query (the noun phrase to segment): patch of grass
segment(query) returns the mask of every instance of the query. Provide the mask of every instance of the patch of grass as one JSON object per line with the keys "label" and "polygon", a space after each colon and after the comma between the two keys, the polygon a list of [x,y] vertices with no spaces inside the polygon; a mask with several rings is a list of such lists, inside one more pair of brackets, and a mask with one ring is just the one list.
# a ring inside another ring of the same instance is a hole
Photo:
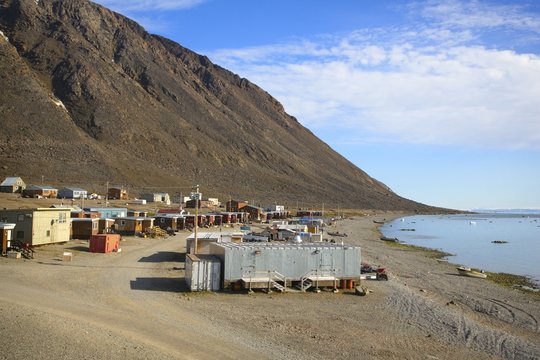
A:
{"label": "patch of grass", "polygon": [[450,256],[454,255],[440,250],[427,248],[419,246],[401,243],[387,242],[386,243],[390,246],[400,248],[406,250],[420,251],[425,253],[428,257],[438,259],[444,258]]}
{"label": "patch of grass", "polygon": [[524,289],[520,289],[520,286],[523,286],[532,288],[536,288],[538,286],[531,279],[525,276],[503,273],[485,272],[488,276],[487,279],[500,285],[503,286],[512,288],[516,286],[517,289],[530,294],[540,297],[540,292],[536,292],[528,291]]}

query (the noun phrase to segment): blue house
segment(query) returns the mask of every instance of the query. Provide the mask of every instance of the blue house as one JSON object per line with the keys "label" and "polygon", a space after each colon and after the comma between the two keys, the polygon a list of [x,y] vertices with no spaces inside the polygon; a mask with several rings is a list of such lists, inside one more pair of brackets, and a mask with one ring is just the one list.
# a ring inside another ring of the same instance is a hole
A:
{"label": "blue house", "polygon": [[103,207],[84,207],[83,210],[89,212],[98,212],[101,214],[100,218],[105,219],[109,218],[126,217],[127,215],[127,208],[123,208]]}

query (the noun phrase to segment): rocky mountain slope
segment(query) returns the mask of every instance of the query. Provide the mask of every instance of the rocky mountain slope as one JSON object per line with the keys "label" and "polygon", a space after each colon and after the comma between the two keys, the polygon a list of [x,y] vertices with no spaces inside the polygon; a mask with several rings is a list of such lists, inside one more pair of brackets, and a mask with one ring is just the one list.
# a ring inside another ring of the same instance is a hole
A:
{"label": "rocky mountain slope", "polygon": [[3,0],[0,4],[0,67],[0,176],[16,174],[36,183],[43,176],[50,185],[79,185],[98,190],[107,182],[128,185],[136,192],[159,188],[177,192],[199,183],[205,195],[243,197],[261,202],[298,202],[303,205],[325,203],[329,205],[360,208],[427,210],[425,206],[400,197],[338,154],[285,112],[281,104],[258,86],[212,63],[209,59],[165,38],[147,33],[140,25],[118,14],[85,0]]}

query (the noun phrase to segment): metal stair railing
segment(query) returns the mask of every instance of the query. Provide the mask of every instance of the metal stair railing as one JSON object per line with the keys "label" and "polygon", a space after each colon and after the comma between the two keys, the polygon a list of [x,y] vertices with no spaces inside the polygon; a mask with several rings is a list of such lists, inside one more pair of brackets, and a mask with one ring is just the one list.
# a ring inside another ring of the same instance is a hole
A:
{"label": "metal stair railing", "polygon": [[[336,276],[337,269],[323,270],[317,269],[313,269],[308,271],[305,275],[301,277],[300,286],[301,291],[304,292],[308,289],[313,286],[313,282],[310,278],[315,276],[315,288],[318,289],[319,282],[319,278],[325,276],[332,276],[337,279]],[[334,280],[334,287],[336,287],[336,280]]]}
{"label": "metal stair railing", "polygon": [[25,243],[18,240],[11,240],[10,243],[10,248],[15,249],[20,252],[21,252],[21,255],[27,259],[33,259],[34,257],[34,251],[28,243]]}
{"label": "metal stair railing", "polygon": [[[250,283],[249,290],[251,293],[251,285],[253,277],[256,277],[256,275],[263,275],[268,277],[268,291],[270,292],[273,287],[277,289],[282,292],[287,292],[287,278],[282,274],[276,271],[272,270],[260,270],[258,271],[247,271]],[[279,281],[283,282],[283,285],[280,284]]]}

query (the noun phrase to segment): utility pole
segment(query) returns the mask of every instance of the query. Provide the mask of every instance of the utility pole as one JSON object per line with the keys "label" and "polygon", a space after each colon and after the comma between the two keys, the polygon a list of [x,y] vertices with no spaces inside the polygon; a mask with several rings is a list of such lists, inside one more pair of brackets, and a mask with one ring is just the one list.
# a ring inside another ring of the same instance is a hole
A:
{"label": "utility pole", "polygon": [[109,185],[109,181],[106,182],[106,187],[105,202],[105,207],[108,207],[108,193]]}
{"label": "utility pole", "polygon": [[196,185],[196,192],[195,215],[194,226],[194,254],[197,254],[198,238],[197,239],[198,231],[198,218],[199,192],[199,185]]}

